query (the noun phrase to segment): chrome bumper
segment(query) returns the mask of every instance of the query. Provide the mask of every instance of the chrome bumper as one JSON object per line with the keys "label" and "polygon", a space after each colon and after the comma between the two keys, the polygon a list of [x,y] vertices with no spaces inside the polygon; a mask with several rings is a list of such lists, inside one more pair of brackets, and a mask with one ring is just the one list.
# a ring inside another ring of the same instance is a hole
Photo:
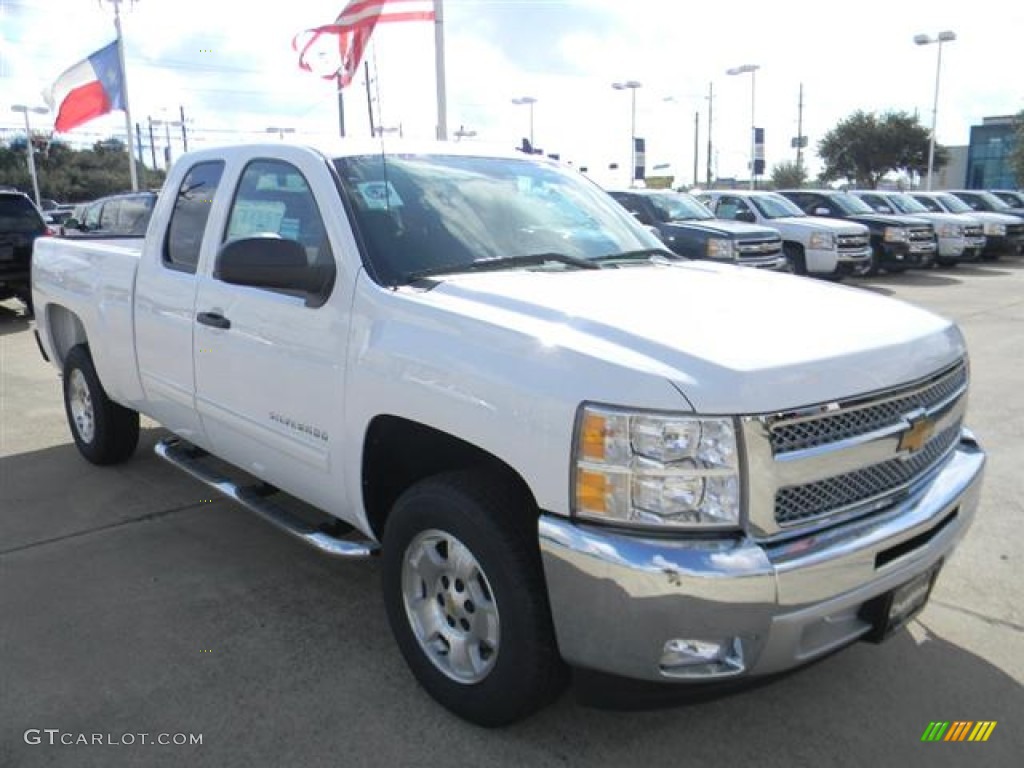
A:
{"label": "chrome bumper", "polygon": [[[704,681],[720,677],[765,675],[798,666],[867,635],[874,627],[860,615],[866,603],[928,571],[948,557],[974,518],[985,462],[985,454],[966,429],[955,452],[928,484],[887,511],[841,527],[769,546],[749,539],[659,539],[570,522],[562,517],[542,515],[538,533],[560,653],[570,664],[623,677],[662,682]],[[701,643],[721,645],[724,661],[706,675],[698,664],[690,667],[664,666],[666,647],[697,648]]]}

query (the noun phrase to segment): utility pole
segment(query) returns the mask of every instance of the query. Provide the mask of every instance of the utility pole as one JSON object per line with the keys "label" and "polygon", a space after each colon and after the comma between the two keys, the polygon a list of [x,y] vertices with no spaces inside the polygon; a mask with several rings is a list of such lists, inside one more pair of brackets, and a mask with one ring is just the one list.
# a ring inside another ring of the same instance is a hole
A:
{"label": "utility pole", "polygon": [[183,152],[188,152],[187,133],[185,115],[183,106],[179,105],[181,132],[182,130]]}
{"label": "utility pole", "polygon": [[802,153],[804,141],[802,130],[803,98],[803,84],[801,83],[799,88],[798,111],[798,128],[796,152],[796,163],[798,174],[802,169]]}
{"label": "utility pole", "polygon": [[708,129],[707,144],[706,187],[711,190],[712,180],[712,159],[713,153],[712,149],[713,101],[713,83],[709,83],[708,100]]}
{"label": "utility pole", "polygon": [[699,184],[698,174],[699,135],[699,129],[700,115],[699,110],[695,112],[694,135],[694,149],[693,172],[693,184],[695,188]]}
{"label": "utility pole", "polygon": [[153,170],[157,170],[157,164],[155,146],[155,139],[153,129],[153,121],[150,115],[147,117],[148,123],[151,157],[151,162]]}
{"label": "utility pole", "polygon": [[142,140],[141,127],[140,123],[136,121],[135,126],[136,144],[138,149],[139,179],[139,183],[141,187],[145,187],[143,145]]}

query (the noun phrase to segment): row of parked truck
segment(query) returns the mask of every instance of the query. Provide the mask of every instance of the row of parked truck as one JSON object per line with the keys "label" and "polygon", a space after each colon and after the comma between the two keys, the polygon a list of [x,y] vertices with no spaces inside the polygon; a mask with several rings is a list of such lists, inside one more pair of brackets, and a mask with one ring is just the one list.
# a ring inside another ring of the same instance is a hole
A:
{"label": "row of parked truck", "polygon": [[726,190],[692,194],[662,190],[630,189],[610,193],[641,222],[656,230],[667,246],[680,255],[692,258],[723,260],[751,266],[837,279],[850,275],[872,275],[884,270],[894,272],[937,265],[950,267],[967,260],[992,259],[1024,249],[1024,196],[1015,192],[995,193],[976,190],[908,193],[878,190],[785,190],[778,192]]}

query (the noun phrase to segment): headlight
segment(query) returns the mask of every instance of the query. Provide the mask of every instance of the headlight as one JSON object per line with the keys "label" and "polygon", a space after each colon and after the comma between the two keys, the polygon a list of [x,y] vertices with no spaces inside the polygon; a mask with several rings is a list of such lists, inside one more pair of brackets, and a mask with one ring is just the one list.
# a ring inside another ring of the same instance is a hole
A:
{"label": "headlight", "polygon": [[833,233],[819,232],[811,233],[809,240],[809,247],[813,249],[826,250],[833,250],[835,247],[835,237]]}
{"label": "headlight", "polygon": [[987,236],[995,236],[1002,237],[1006,235],[1006,226],[1003,224],[990,222],[986,222],[984,225],[984,234]]}
{"label": "headlight", "polygon": [[900,227],[886,227],[884,233],[884,240],[887,242],[908,242],[908,230]]}
{"label": "headlight", "polygon": [[710,238],[707,243],[707,257],[711,259],[722,259],[731,260],[735,258],[734,243],[730,239]]}
{"label": "headlight", "polygon": [[595,406],[583,406],[577,422],[574,459],[574,513],[577,517],[636,526],[698,529],[711,528],[738,528],[740,519],[741,490],[736,432],[732,419],[632,412]]}

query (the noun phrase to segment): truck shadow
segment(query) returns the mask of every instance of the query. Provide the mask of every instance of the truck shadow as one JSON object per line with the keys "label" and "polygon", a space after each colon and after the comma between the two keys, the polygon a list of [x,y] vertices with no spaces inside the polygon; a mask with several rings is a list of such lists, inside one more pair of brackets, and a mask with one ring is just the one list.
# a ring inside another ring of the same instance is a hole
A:
{"label": "truck shadow", "polygon": [[7,335],[28,330],[31,317],[24,309],[20,303],[15,300],[0,303],[0,336]]}

